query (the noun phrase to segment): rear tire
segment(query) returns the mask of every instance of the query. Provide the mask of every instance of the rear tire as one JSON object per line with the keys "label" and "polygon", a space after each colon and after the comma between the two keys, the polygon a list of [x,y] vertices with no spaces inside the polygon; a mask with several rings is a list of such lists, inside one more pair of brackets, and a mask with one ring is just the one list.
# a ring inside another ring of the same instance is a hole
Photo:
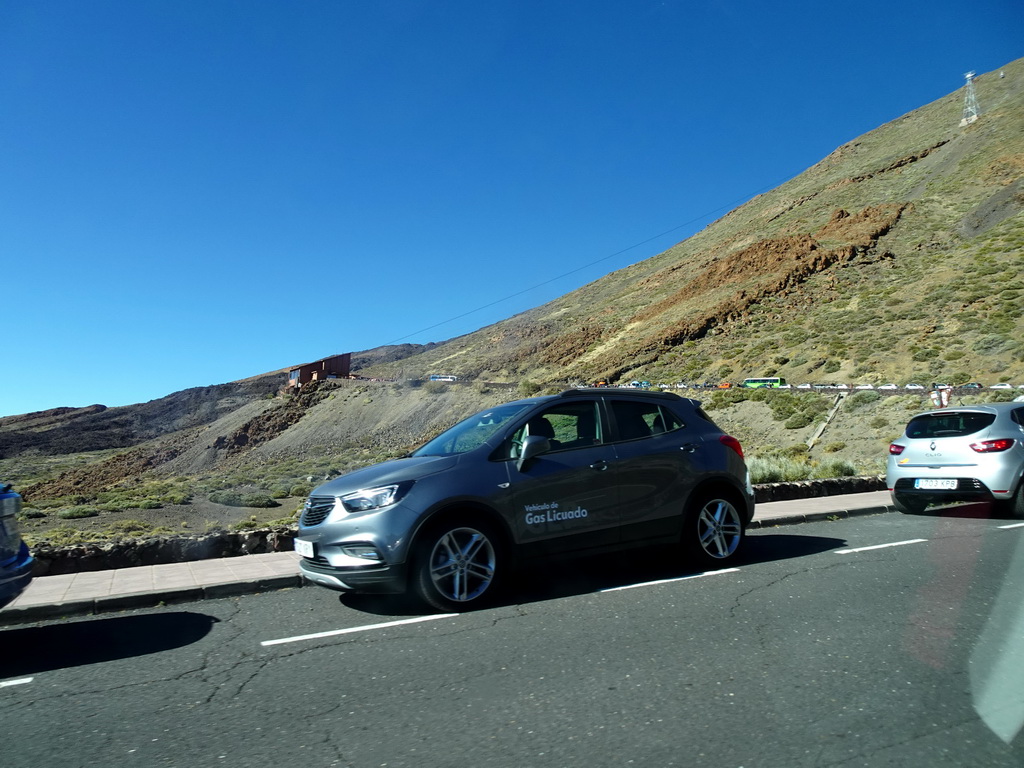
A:
{"label": "rear tire", "polygon": [[1018,484],[1016,491],[1011,499],[998,501],[996,504],[998,511],[1008,517],[1019,519],[1024,519],[1024,478]]}
{"label": "rear tire", "polygon": [[904,514],[919,514],[925,511],[928,505],[928,499],[925,497],[892,492],[892,500],[894,505],[898,511]]}
{"label": "rear tire", "polygon": [[723,494],[711,493],[693,498],[684,517],[682,545],[689,556],[702,567],[719,567],[736,559],[745,541],[745,528],[742,516],[735,501]]}
{"label": "rear tire", "polygon": [[461,612],[478,608],[493,598],[506,568],[497,533],[485,522],[456,518],[430,528],[420,539],[417,545],[412,582],[416,594],[430,606],[445,612]]}

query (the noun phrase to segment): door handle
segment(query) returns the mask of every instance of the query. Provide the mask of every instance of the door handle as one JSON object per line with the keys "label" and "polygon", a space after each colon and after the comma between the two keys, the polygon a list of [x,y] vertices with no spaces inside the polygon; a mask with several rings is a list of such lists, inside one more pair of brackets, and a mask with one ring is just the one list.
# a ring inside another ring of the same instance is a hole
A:
{"label": "door handle", "polygon": [[607,461],[600,460],[590,465],[590,469],[591,468],[597,471],[605,471],[608,467]]}
{"label": "door handle", "polygon": [[680,446],[680,450],[690,453],[696,452],[697,446],[695,443],[688,443]]}

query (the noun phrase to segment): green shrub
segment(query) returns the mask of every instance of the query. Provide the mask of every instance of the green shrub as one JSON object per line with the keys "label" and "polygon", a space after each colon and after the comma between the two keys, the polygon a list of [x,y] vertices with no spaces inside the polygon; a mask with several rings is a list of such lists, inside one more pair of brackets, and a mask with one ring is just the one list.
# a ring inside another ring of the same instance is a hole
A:
{"label": "green shrub", "polygon": [[841,441],[836,441],[823,446],[823,451],[826,453],[836,453],[846,448],[846,443]]}
{"label": "green shrub", "polygon": [[81,505],[62,509],[57,512],[57,516],[61,519],[80,519],[90,517],[98,516],[101,510],[95,506],[85,505]]}
{"label": "green shrub", "polygon": [[805,461],[781,456],[771,456],[769,457],[753,457],[747,463],[752,483],[767,483],[790,482],[808,479],[811,468]]}
{"label": "green shrub", "polygon": [[261,492],[241,493],[237,491],[220,490],[211,492],[208,497],[211,502],[234,507],[246,507],[271,508],[279,506],[278,502],[265,493]]}
{"label": "green shrub", "polygon": [[806,427],[813,423],[813,419],[811,415],[805,412],[795,413],[786,420],[783,425],[785,429],[798,429]]}
{"label": "green shrub", "polygon": [[300,506],[294,510],[294,512],[289,516],[267,521],[265,524],[269,527],[278,526],[288,526],[293,525],[297,522],[302,511],[302,507]]}
{"label": "green shrub", "polygon": [[853,464],[845,460],[837,459],[829,459],[814,466],[811,473],[811,478],[816,479],[820,479],[844,477],[851,477],[857,474],[856,469]]}
{"label": "green shrub", "polygon": [[541,390],[541,386],[537,383],[529,379],[525,379],[520,382],[518,389],[520,394],[524,397],[529,397],[535,395]]}
{"label": "green shrub", "polygon": [[210,502],[221,504],[228,506],[234,506],[238,507],[243,506],[241,494],[236,491],[220,490],[209,493],[208,498]]}
{"label": "green shrub", "polygon": [[752,394],[760,390],[752,390],[744,388],[733,388],[713,391],[709,400],[703,403],[705,410],[715,410],[724,408],[751,398]]}
{"label": "green shrub", "polygon": [[882,398],[882,394],[874,390],[862,390],[854,393],[846,398],[846,408],[858,408],[868,404],[876,402]]}
{"label": "green shrub", "polygon": [[260,493],[250,493],[242,496],[241,501],[241,506],[247,507],[264,508],[274,508],[281,505],[268,495]]}
{"label": "green shrub", "polygon": [[111,536],[122,535],[130,535],[150,532],[153,528],[152,524],[137,520],[131,519],[112,523],[106,527],[105,532]]}
{"label": "green shrub", "polygon": [[84,531],[68,526],[57,526],[38,537],[25,537],[26,542],[31,548],[44,540],[56,546],[69,546],[99,541],[103,540],[103,534],[95,531]]}

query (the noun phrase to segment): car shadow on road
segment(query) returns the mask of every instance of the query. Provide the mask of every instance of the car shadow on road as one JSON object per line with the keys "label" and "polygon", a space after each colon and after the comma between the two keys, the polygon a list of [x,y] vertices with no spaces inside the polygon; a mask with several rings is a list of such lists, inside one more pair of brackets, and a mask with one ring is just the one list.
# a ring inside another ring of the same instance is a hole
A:
{"label": "car shadow on road", "polygon": [[185,611],[167,613],[94,619],[35,627],[7,629],[0,631],[0,679],[23,676],[48,671],[152,654],[188,645],[204,637],[219,620],[211,616]]}
{"label": "car shadow on road", "polygon": [[980,502],[974,502],[952,503],[941,506],[931,506],[920,512],[909,512],[903,513],[911,516],[930,517],[950,517],[972,519],[1018,520],[1012,516],[1004,513],[991,502],[984,501]]}
{"label": "car shadow on road", "polygon": [[[675,549],[665,548],[628,550],[606,555],[577,557],[542,561],[522,567],[510,575],[500,598],[491,607],[531,603],[586,594],[651,582],[691,576],[703,572],[686,563]],[[787,534],[759,534],[749,537],[739,558],[727,567],[739,567],[803,557],[845,547],[848,542],[836,538]],[[423,615],[423,605],[407,596],[385,596],[342,594],[338,599],[346,608],[376,615],[400,616]]]}

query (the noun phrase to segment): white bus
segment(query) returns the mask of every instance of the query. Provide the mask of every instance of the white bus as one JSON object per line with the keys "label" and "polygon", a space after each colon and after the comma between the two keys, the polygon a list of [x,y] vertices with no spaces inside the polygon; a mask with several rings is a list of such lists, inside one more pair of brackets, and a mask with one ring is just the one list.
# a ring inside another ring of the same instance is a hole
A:
{"label": "white bus", "polygon": [[452,375],[434,374],[429,375],[429,381],[452,382],[457,381],[457,376]]}

